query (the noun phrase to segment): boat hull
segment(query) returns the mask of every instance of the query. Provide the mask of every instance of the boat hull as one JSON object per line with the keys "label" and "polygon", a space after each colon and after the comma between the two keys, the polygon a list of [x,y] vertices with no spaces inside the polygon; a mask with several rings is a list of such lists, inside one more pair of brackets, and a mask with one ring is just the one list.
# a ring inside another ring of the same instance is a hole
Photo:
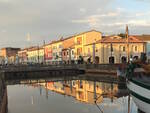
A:
{"label": "boat hull", "polygon": [[145,86],[141,83],[137,81],[132,80],[127,82],[127,86],[129,90],[131,95],[133,98],[133,100],[137,106],[140,110],[146,113],[150,113],[150,90],[148,86]]}

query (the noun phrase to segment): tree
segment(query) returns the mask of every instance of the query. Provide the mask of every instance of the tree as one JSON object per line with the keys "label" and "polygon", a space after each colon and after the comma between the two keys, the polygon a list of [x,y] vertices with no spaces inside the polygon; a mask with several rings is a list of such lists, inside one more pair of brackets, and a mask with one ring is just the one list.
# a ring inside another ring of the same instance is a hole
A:
{"label": "tree", "polygon": [[123,38],[127,37],[126,36],[126,34],[122,33],[120,33],[117,35]]}

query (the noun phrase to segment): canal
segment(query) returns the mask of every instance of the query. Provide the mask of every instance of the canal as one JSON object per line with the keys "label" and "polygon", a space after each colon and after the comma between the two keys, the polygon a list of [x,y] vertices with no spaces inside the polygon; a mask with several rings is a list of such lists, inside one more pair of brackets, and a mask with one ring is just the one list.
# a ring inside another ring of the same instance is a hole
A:
{"label": "canal", "polygon": [[[120,87],[120,85],[113,83],[100,82],[100,80],[89,80],[77,78],[70,79],[54,79],[54,77],[51,81],[51,79],[45,80],[44,79],[40,80],[23,80],[18,82],[18,79],[15,85],[15,82],[14,82],[7,85],[8,105],[8,113],[61,113],[127,113],[128,111],[128,98],[127,89],[124,87]],[[130,113],[137,113],[137,108],[131,97],[130,106]]]}

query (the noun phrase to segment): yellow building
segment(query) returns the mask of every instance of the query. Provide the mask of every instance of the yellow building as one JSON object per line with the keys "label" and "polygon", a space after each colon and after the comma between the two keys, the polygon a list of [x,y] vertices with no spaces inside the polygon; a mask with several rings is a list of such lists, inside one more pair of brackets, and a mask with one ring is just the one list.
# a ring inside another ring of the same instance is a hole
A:
{"label": "yellow building", "polygon": [[87,55],[88,51],[85,46],[89,44],[94,43],[99,40],[102,39],[102,33],[98,31],[94,30],[92,30],[90,31],[84,32],[77,35],[75,35],[75,60],[76,60],[80,57],[78,56],[82,56],[84,59],[85,60],[90,56]]}
{"label": "yellow building", "polygon": [[86,103],[91,104],[95,104],[95,100],[97,103],[101,103],[102,102],[104,97],[103,98],[104,94],[106,99],[106,97],[111,98],[113,98],[118,91],[118,85],[116,84],[112,84],[100,82],[96,82],[83,80],[72,80],[74,81],[69,81],[53,82],[49,82],[45,84],[40,84],[43,85],[44,85],[46,89],[59,93],[65,95],[71,96],[75,98],[76,100]]}
{"label": "yellow building", "polygon": [[51,43],[52,47],[52,61],[55,65],[55,63],[58,64],[62,62],[62,55],[63,43],[63,39],[61,39],[57,41],[54,41]]}
{"label": "yellow building", "polygon": [[34,48],[30,48],[27,52],[28,60],[28,62],[33,63],[43,63],[44,61],[44,49],[41,47],[32,47]]}
{"label": "yellow building", "polygon": [[[124,63],[128,61],[128,56],[129,54],[129,58],[135,59],[139,59],[141,55],[141,53],[144,53],[145,51],[145,42],[144,42],[136,37],[134,36],[129,36],[128,41],[129,46],[129,50],[128,51],[127,43],[127,39],[119,36],[105,36],[100,40],[95,43],[92,43],[85,46],[86,53],[89,57],[91,56],[93,62],[93,56],[95,56],[95,63],[105,64],[112,63]],[[95,47],[92,46],[95,45]],[[95,50],[95,52],[92,51]],[[96,55],[93,55],[94,54]]]}

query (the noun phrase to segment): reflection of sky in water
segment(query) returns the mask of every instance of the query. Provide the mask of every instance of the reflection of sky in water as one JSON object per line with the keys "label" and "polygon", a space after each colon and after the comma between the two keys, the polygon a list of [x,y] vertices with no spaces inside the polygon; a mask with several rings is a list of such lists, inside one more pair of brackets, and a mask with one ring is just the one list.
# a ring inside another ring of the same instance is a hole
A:
{"label": "reflection of sky in water", "polygon": [[[48,93],[48,100],[46,96],[46,92],[45,88],[42,87],[42,94],[40,94],[40,88],[38,87],[34,88],[33,86],[15,85],[13,86],[8,86],[8,109],[9,113],[100,113],[96,105],[90,104],[86,104],[82,102],[76,100],[72,97],[70,96],[62,95],[58,93],[53,92],[49,90]],[[128,98],[126,97],[123,97],[114,99],[113,103],[112,104],[111,99],[107,98],[104,99],[103,103],[99,103],[100,108],[105,112],[103,113],[127,113],[127,108]],[[131,106],[131,113],[137,113],[136,108],[134,103],[132,101]]]}

